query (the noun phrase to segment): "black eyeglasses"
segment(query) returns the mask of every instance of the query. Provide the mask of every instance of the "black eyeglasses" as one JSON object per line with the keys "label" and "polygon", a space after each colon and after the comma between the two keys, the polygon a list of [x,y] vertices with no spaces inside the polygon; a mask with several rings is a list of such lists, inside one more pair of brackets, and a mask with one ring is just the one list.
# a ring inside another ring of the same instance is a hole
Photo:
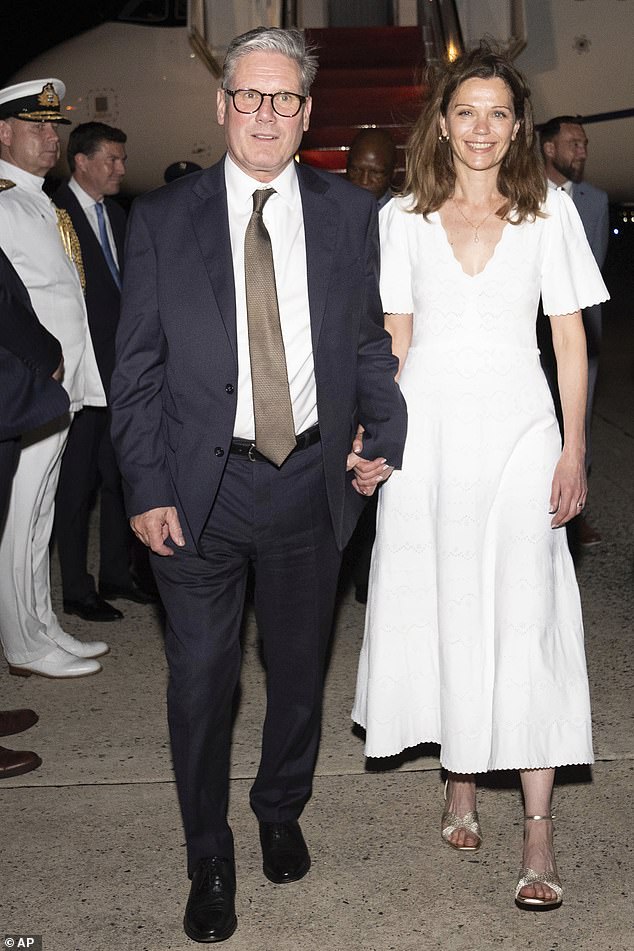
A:
{"label": "black eyeglasses", "polygon": [[232,97],[234,108],[242,114],[253,114],[259,110],[265,98],[270,98],[272,107],[275,113],[282,117],[289,118],[296,116],[307,99],[307,97],[295,93],[284,91],[273,93],[263,93],[254,89],[240,89],[236,90],[224,89],[224,93]]}

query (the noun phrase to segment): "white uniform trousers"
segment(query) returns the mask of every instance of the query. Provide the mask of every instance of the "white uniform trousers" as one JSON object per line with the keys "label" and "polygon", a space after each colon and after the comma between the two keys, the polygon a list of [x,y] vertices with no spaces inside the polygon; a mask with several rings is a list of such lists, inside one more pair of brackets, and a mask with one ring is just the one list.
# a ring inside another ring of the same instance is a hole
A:
{"label": "white uniform trousers", "polygon": [[66,443],[72,414],[67,415],[23,437],[21,453],[13,482],[4,530],[0,542],[0,639],[7,661],[11,664],[22,665],[41,659],[58,646],[48,635],[60,626],[52,609],[50,591],[49,544],[53,526],[55,497],[63,451]]}

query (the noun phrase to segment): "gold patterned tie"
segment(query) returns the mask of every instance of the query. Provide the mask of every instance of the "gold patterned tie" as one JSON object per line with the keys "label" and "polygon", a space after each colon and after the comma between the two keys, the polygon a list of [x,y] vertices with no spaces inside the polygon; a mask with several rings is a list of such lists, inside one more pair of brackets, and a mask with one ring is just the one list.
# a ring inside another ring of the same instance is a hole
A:
{"label": "gold patterned tie", "polygon": [[281,466],[296,444],[293,416],[289,390],[287,368],[279,315],[271,241],[262,217],[264,205],[275,190],[270,188],[254,191],[253,196],[253,211],[245,233],[245,264],[247,315],[255,424],[255,446],[258,451],[277,466]]}

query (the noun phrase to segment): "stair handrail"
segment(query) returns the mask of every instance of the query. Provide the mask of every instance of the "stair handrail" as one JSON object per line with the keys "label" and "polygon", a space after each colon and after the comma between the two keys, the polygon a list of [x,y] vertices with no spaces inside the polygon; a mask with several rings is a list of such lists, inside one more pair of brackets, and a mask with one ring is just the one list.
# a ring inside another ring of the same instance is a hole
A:
{"label": "stair handrail", "polygon": [[213,54],[210,46],[206,38],[205,15],[205,5],[204,0],[188,0],[187,18],[188,38],[193,51],[210,71],[215,78],[220,78],[222,74],[222,69],[221,65]]}
{"label": "stair handrail", "polygon": [[427,0],[417,0],[417,15],[418,23],[421,29],[426,62],[432,65],[440,62],[457,58],[464,51],[464,44],[458,15],[455,0],[437,0],[431,3]]}

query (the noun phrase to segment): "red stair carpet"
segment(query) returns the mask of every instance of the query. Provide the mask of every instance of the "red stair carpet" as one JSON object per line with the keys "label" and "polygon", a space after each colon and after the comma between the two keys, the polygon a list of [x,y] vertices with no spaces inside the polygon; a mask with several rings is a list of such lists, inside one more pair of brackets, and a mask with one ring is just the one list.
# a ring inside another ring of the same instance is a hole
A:
{"label": "red stair carpet", "polygon": [[420,27],[370,27],[351,28],[312,29],[306,31],[308,42],[316,46],[320,67],[313,89],[314,97],[309,131],[304,135],[300,151],[300,160],[315,166],[343,173],[346,165],[347,149],[360,127],[373,126],[387,129],[399,148],[397,178],[402,176],[404,165],[402,148],[407,138],[412,123],[419,113],[427,93],[420,80],[425,63]]}

